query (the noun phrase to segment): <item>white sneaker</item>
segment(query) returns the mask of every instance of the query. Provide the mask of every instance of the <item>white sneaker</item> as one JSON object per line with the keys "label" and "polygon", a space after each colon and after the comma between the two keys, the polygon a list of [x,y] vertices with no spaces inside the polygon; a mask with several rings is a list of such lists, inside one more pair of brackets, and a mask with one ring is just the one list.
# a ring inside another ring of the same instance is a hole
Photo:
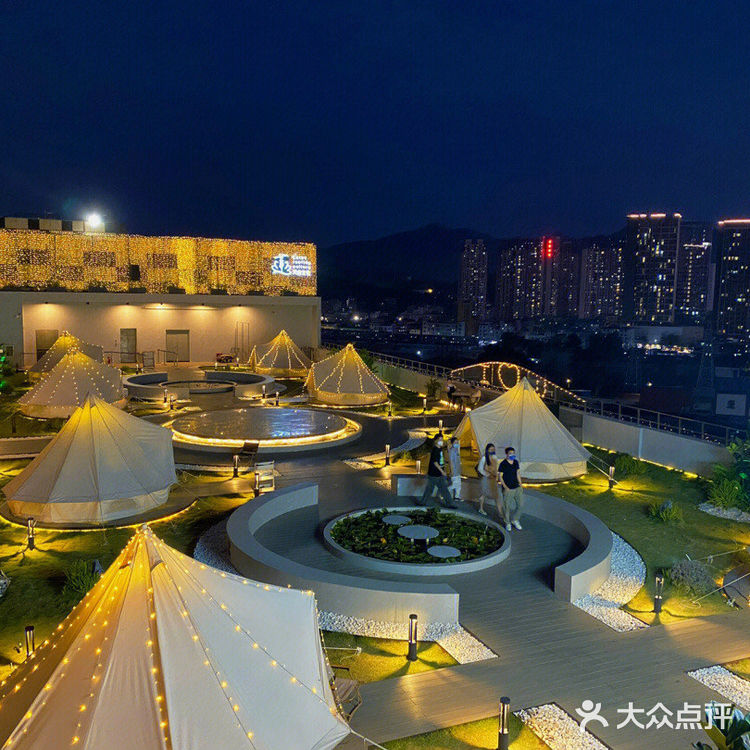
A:
{"label": "white sneaker", "polygon": [[507,531],[511,531],[512,528],[511,523],[506,523],[505,528]]}
{"label": "white sneaker", "polygon": [[487,516],[487,511],[482,508],[479,508],[478,511],[481,514],[485,516]]}
{"label": "white sneaker", "polygon": [[513,526],[518,530],[522,530],[522,526],[518,520],[512,522]]}

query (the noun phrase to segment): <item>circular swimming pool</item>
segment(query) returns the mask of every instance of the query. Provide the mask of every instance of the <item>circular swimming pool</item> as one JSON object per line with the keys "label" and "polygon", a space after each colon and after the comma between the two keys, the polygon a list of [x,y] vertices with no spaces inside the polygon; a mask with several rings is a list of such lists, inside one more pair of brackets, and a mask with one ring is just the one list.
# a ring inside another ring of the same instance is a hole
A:
{"label": "circular swimming pool", "polygon": [[185,447],[204,450],[223,451],[240,449],[248,442],[258,442],[259,450],[272,451],[311,449],[349,441],[357,437],[362,427],[349,418],[323,411],[308,409],[265,406],[201,412],[177,418],[171,425],[175,441]]}

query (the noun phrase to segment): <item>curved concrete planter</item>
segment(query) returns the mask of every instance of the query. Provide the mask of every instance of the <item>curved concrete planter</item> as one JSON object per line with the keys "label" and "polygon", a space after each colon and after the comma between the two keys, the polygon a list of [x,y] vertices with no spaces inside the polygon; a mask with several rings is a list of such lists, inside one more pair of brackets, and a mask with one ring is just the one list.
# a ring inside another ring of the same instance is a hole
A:
{"label": "curved concrete planter", "polygon": [[[503,543],[499,549],[483,557],[465,561],[426,563],[405,563],[383,560],[359,554],[346,549],[332,539],[332,530],[335,524],[345,518],[356,517],[375,510],[371,508],[344,514],[330,521],[323,529],[324,544],[333,554],[364,569],[389,574],[413,576],[440,576],[471,573],[497,565],[509,556],[511,549],[510,536],[504,533],[500,525],[488,519],[483,519],[483,522],[499,531],[503,537]],[[475,515],[456,509],[441,509],[441,512],[449,513],[479,522]],[[393,513],[420,510],[413,506],[388,506],[382,509]]]}
{"label": "curved concrete planter", "polygon": [[[267,398],[274,397],[276,390],[282,392],[286,390],[285,386],[276,383],[273,377],[254,373],[250,373],[214,370],[201,371],[203,376],[200,380],[213,381],[227,383],[229,389],[234,389],[234,395],[239,399],[250,399],[262,396],[264,385]],[[129,397],[150,401],[161,401],[164,397],[164,390],[178,398],[186,397],[189,392],[189,381],[170,383],[169,378],[170,374],[166,370],[132,375],[123,379],[123,385],[127,390]],[[212,395],[211,393],[197,392],[196,395]]]}

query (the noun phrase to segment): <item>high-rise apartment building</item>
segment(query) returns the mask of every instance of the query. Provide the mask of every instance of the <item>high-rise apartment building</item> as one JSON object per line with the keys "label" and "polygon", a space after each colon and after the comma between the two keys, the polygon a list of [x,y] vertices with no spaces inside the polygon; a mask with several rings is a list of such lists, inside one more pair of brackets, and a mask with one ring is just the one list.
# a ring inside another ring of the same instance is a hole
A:
{"label": "high-rise apartment building", "polygon": [[728,219],[717,223],[714,239],[717,278],[715,300],[716,333],[720,336],[735,340],[747,340],[750,335],[750,219]]}
{"label": "high-rise apartment building", "polygon": [[616,235],[585,238],[580,241],[581,255],[581,287],[579,311],[579,317],[586,319],[594,318],[619,319],[623,312],[623,238],[621,233]]}
{"label": "high-rise apartment building", "polygon": [[573,318],[578,316],[581,274],[581,255],[577,244],[570,240],[547,236],[541,239],[542,287],[542,315],[560,318]]}
{"label": "high-rise apartment building", "polygon": [[578,313],[580,288],[580,252],[571,240],[562,240],[559,236],[545,236],[541,238],[514,240],[500,250],[497,272],[496,300],[500,321],[537,319],[543,317],[576,317]]}
{"label": "high-rise apartment building", "polygon": [[632,289],[632,299],[629,293],[625,299],[625,316],[637,322],[655,324],[671,323],[675,322],[677,264],[681,218],[680,213],[641,213],[628,215],[626,227],[625,277],[624,282],[626,290]]}
{"label": "high-rise apartment building", "polygon": [[500,321],[527,320],[540,317],[544,309],[542,293],[543,284],[541,254],[541,244],[539,239],[520,239],[511,241],[500,250],[497,271],[497,289],[496,302]]}
{"label": "high-rise apartment building", "polygon": [[712,235],[712,226],[706,222],[682,221],[680,225],[679,245],[676,275],[676,309],[675,314],[678,322],[687,323],[691,322],[696,323],[702,322],[712,300],[710,292],[713,272],[711,259]]}
{"label": "high-rise apartment building", "polygon": [[487,318],[487,253],[484,241],[480,239],[474,240],[466,239],[462,253],[458,299],[458,320],[467,324],[468,331],[473,333],[480,323]]}

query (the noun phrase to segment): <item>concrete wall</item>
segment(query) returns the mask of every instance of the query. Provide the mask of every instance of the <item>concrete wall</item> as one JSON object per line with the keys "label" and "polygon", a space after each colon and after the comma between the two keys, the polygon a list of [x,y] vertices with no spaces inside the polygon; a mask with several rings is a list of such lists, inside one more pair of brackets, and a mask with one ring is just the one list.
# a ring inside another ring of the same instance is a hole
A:
{"label": "concrete wall", "polygon": [[731,463],[731,456],[724,446],[662,430],[642,426],[572,409],[560,407],[560,419],[573,435],[583,442],[614,451],[627,453],[641,459],[697,474],[710,474],[714,463]]}
{"label": "concrete wall", "polygon": [[[320,297],[227,296],[219,295],[159,295],[104,293],[18,292],[0,291],[0,342],[14,345],[14,358],[21,366],[28,366],[36,360],[36,329],[66,330],[87,342],[102,346],[105,351],[120,351],[120,328],[137,328],[137,351],[166,349],[166,329],[190,330],[190,357],[192,361],[211,362],[217,353],[228,353],[235,344],[235,330],[242,329],[246,345],[268,341],[283,327],[300,346],[318,346],[320,341]],[[26,351],[26,361],[22,362],[17,356]]]}
{"label": "concrete wall", "polygon": [[275,518],[318,503],[318,485],[310,483],[304,483],[269,493],[247,503],[234,511],[227,523],[231,561],[236,569],[250,578],[283,586],[289,584],[294,587],[315,592],[319,609],[379,621],[408,623],[409,614],[417,613],[422,623],[453,623],[458,622],[459,594],[445,583],[402,582],[365,578],[335,573],[301,564],[279,555],[260,544],[255,537],[257,530]]}
{"label": "concrete wall", "polygon": [[[584,552],[554,569],[554,593],[566,601],[573,601],[597,590],[610,575],[611,565],[612,536],[610,530],[599,518],[571,503],[528,488],[524,491],[524,513],[543,520],[563,529],[584,546]],[[391,479],[391,490],[399,496],[417,496],[422,494],[426,481],[425,476],[392,474]]]}

